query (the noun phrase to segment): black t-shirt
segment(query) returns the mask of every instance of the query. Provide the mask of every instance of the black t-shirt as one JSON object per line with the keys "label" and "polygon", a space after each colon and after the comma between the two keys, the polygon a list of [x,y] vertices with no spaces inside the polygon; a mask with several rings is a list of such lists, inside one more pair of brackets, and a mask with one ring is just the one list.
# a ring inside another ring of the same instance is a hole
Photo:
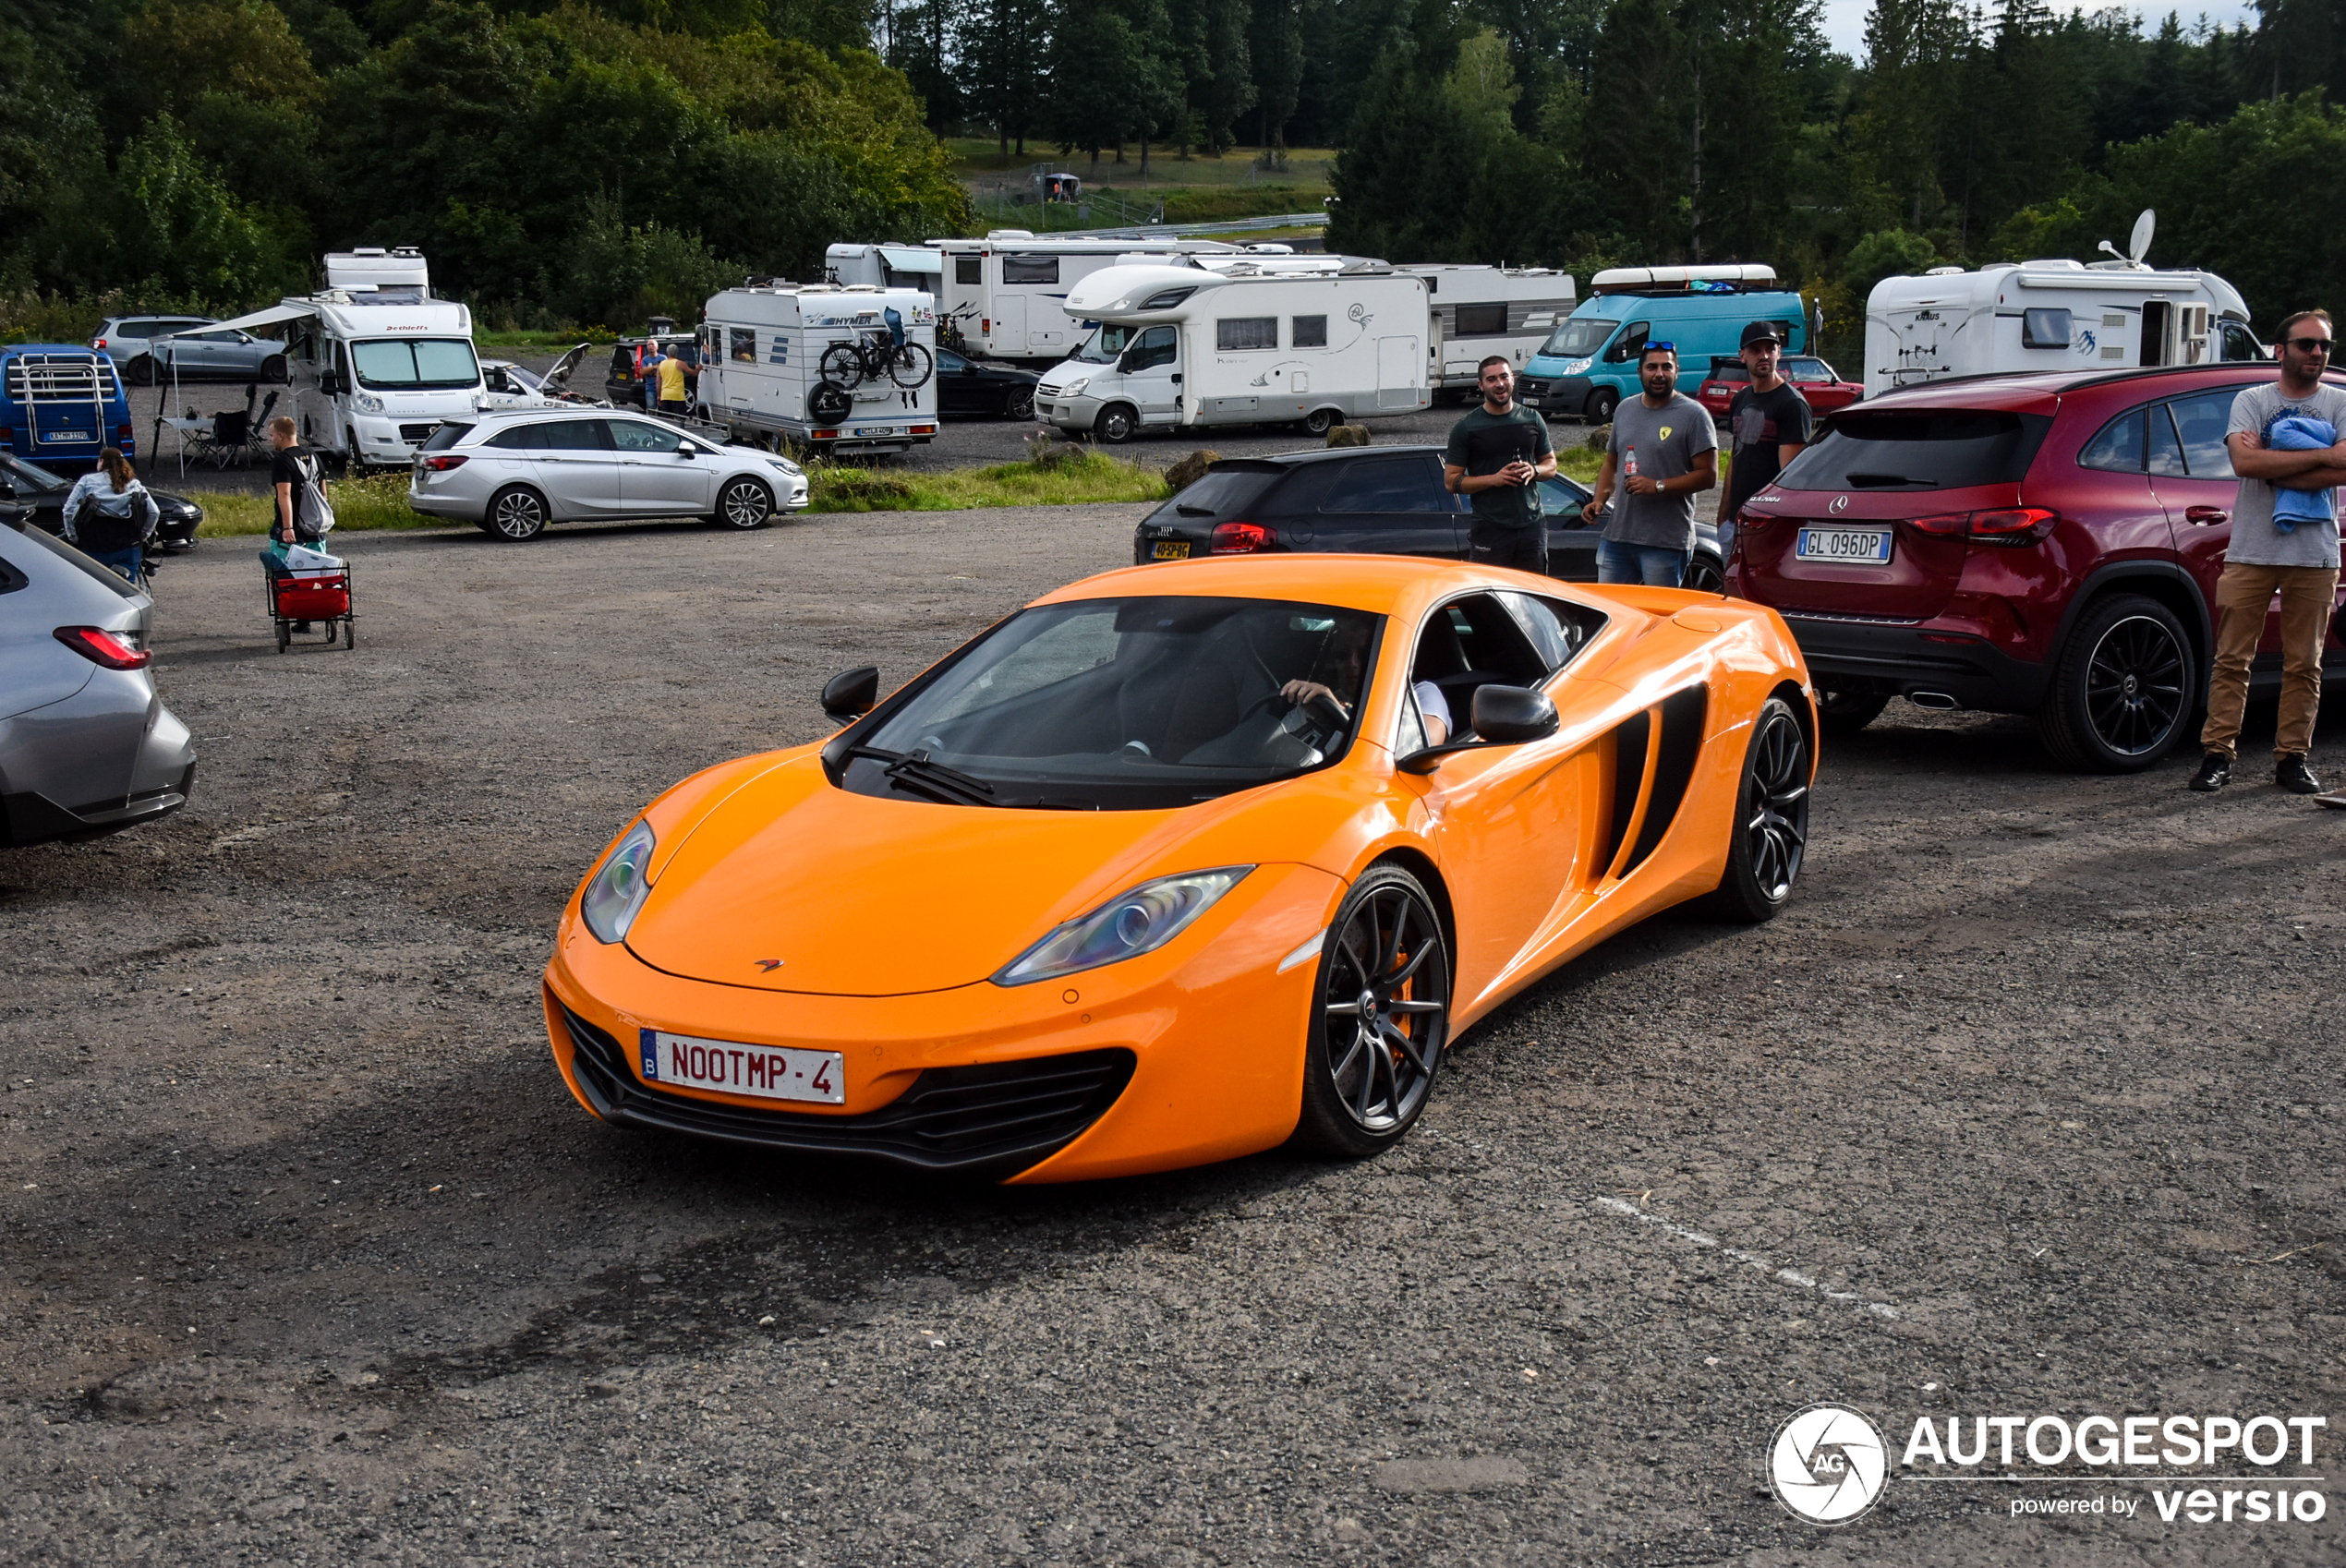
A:
{"label": "black t-shirt", "polygon": [[302,499],[302,488],[307,477],[305,461],[309,456],[297,443],[273,452],[271,465],[271,515],[270,536],[274,538],[286,520],[277,508],[275,487],[281,483],[292,486],[291,500],[294,519],[298,519]]}
{"label": "black t-shirt", "polygon": [[[1542,415],[1518,404],[1503,416],[1493,416],[1480,404],[1454,426],[1445,449],[1445,464],[1462,468],[1470,477],[1494,474],[1517,460],[1535,464],[1554,450]],[[1542,506],[1536,480],[1527,487],[1501,486],[1475,491],[1469,498],[1478,518],[1506,528],[1527,528],[1541,520]]]}
{"label": "black t-shirt", "polygon": [[1785,444],[1808,444],[1813,430],[1813,416],[1807,403],[1791,384],[1785,382],[1764,393],[1747,385],[1735,394],[1727,415],[1733,443],[1733,459],[1729,476],[1728,516],[1733,517],[1747,501],[1777,477],[1782,468],[1778,449]]}

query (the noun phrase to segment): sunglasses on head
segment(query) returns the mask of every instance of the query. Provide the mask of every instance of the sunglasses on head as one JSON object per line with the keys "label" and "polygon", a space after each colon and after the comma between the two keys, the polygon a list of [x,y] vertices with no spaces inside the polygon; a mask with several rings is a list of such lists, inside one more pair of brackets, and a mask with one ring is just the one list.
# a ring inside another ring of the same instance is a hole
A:
{"label": "sunglasses on head", "polygon": [[2290,347],[2305,354],[2328,354],[2334,345],[2331,339],[2309,336],[2298,336],[2286,340]]}

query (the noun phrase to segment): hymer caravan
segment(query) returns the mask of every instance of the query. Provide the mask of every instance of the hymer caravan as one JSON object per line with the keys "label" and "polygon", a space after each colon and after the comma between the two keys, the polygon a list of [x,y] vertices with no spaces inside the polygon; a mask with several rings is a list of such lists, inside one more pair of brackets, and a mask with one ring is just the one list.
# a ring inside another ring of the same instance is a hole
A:
{"label": "hymer caravan", "polygon": [[1953,376],[2261,360],[2267,355],[2252,332],[2243,296],[2220,276],[2201,271],[2155,271],[2141,260],[2153,234],[2154,215],[2146,211],[2135,226],[2131,254],[2121,258],[2106,240],[2111,260],[2036,259],[1968,271],[1955,267],[1936,268],[1919,276],[1893,276],[1877,284],[1868,298],[1864,380],[1868,395]]}
{"label": "hymer caravan", "polygon": [[442,421],[474,414],[486,393],[472,339],[472,319],[466,305],[431,297],[425,259],[417,249],[365,248],[325,256],[326,289],[205,330],[284,328],[295,416],[306,447],[341,456],[354,466],[405,466]]}
{"label": "hymer caravan", "polygon": [[1085,332],[1066,308],[1071,287],[1136,250],[1160,254],[1239,257],[1246,254],[1237,246],[1211,240],[1037,237],[1023,229],[1001,229],[982,239],[935,241],[944,259],[938,308],[967,353],[997,358],[1052,364],[1067,356]]}
{"label": "hymer caravan", "polygon": [[933,296],[914,289],[796,283],[774,280],[723,291],[707,298],[700,332],[702,364],[697,391],[702,417],[727,427],[733,438],[769,447],[787,442],[822,452],[899,452],[932,441],[938,428]]}
{"label": "hymer caravan", "polygon": [[1479,383],[1479,363],[1495,354],[1508,357],[1518,373],[1575,307],[1575,283],[1570,274],[1545,268],[1505,268],[1481,264],[1408,264],[1397,270],[1425,278],[1431,294],[1430,308],[1440,321],[1439,342],[1444,345],[1437,386],[1444,390],[1475,390]]}
{"label": "hymer caravan", "polygon": [[1310,272],[1237,264],[1209,268],[1155,263],[1118,265],[1094,273],[1070,291],[1069,313],[1099,324],[1074,356],[1047,372],[1036,388],[1037,417],[1068,432],[1091,431],[1106,442],[1123,441],[1143,428],[1293,422],[1318,435],[1338,421],[1409,413],[1429,407],[1431,371],[1426,281],[1379,261],[1348,259],[1337,271]]}

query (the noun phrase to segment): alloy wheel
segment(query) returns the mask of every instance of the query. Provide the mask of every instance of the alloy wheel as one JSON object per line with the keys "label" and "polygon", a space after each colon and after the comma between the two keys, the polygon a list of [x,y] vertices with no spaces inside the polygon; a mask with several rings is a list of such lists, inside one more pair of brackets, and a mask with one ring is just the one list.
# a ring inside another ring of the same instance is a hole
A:
{"label": "alloy wheel", "polygon": [[500,493],[493,501],[490,514],[491,528],[500,537],[517,542],[531,539],[543,531],[547,522],[546,509],[541,500],[533,491],[517,488]]}
{"label": "alloy wheel", "polygon": [[738,529],[752,529],[764,525],[772,509],[771,499],[765,488],[756,480],[743,479],[729,485],[720,497],[718,512],[719,519],[727,525]]}
{"label": "alloy wheel", "polygon": [[1359,1128],[1373,1134],[1388,1132],[1415,1116],[1431,1085],[1446,1038],[1449,971],[1438,921],[1409,887],[1396,883],[1375,887],[1353,908],[1332,947],[1322,999],[1326,1070],[1337,1098]]}
{"label": "alloy wheel", "polygon": [[2187,688],[2184,653],[2166,626],[2146,615],[2120,620],[2107,630],[2090,655],[2086,680],[2086,708],[2096,734],[2113,753],[2134,757],[2166,746],[2182,717]]}
{"label": "alloy wheel", "polygon": [[1753,752],[1747,814],[1742,828],[1756,889],[1772,902],[1788,896],[1804,857],[1809,806],[1807,742],[1796,718],[1786,710],[1769,712]]}

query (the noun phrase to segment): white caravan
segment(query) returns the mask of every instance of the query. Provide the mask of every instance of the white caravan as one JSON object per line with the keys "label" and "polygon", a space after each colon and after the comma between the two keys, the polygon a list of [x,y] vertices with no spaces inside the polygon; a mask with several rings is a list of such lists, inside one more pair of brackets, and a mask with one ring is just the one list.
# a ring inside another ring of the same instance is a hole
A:
{"label": "white caravan", "polygon": [[2088,264],[2071,259],[2038,259],[1967,271],[1951,266],[1882,280],[1868,298],[1864,380],[1868,395],[1953,376],[2261,360],[2268,355],[2251,331],[2243,296],[2219,275],[2197,271],[2157,271],[2141,262],[2153,231],[2153,214],[2146,211],[2136,224],[2129,257],[2102,242],[2114,259]]}
{"label": "white caravan", "polygon": [[1222,241],[1186,239],[1037,237],[1023,229],[998,229],[983,238],[933,241],[944,259],[938,310],[966,352],[995,358],[1054,363],[1070,354],[1086,331],[1066,309],[1070,290],[1081,281],[1134,253],[1241,257],[1243,249]]}
{"label": "white caravan", "polygon": [[1122,442],[1143,428],[1295,422],[1317,435],[1339,421],[1415,412],[1429,407],[1432,370],[1426,280],[1374,260],[1348,259],[1337,271],[1300,271],[1265,265],[1125,264],[1094,272],[1070,291],[1069,311],[1099,325],[1072,357],[1046,373],[1035,389],[1037,417],[1067,432],[1092,432],[1106,442]]}
{"label": "white caravan", "polygon": [[1443,353],[1437,385],[1443,389],[1474,389],[1478,383],[1478,363],[1494,354],[1507,356],[1518,371],[1542,347],[1557,323],[1570,315],[1577,301],[1572,275],[1544,268],[1504,268],[1481,264],[1408,264],[1397,270],[1425,278],[1432,295],[1429,307],[1439,319]]}
{"label": "white caravan", "polygon": [[472,340],[469,308],[431,296],[425,258],[415,248],[363,248],[324,257],[326,288],[204,330],[284,328],[292,406],[305,447],[341,457],[355,466],[405,466],[441,422],[476,413],[487,392]]}
{"label": "white caravan", "polygon": [[823,452],[899,452],[933,440],[937,429],[934,299],[925,290],[775,283],[729,289],[708,298],[698,335],[702,358],[696,395],[702,418],[726,427],[732,437],[772,449],[781,440]]}
{"label": "white caravan", "polygon": [[944,255],[933,245],[907,245],[843,243],[830,245],[826,253],[826,282],[843,286],[858,285],[920,290],[939,297]]}

